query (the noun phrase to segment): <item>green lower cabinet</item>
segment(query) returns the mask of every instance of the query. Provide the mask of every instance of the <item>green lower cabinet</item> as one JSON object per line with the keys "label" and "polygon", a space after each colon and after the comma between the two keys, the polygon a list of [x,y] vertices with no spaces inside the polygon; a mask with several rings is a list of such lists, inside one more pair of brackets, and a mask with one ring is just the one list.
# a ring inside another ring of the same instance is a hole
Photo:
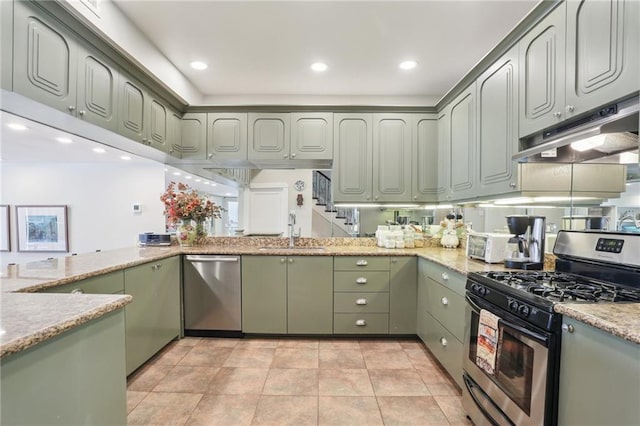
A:
{"label": "green lower cabinet", "polygon": [[389,330],[389,313],[334,313],[334,334],[388,334]]}
{"label": "green lower cabinet", "polygon": [[286,334],[287,330],[287,256],[242,256],[242,332],[250,333]]}
{"label": "green lower cabinet", "polygon": [[134,371],[172,340],[179,336],[181,331],[180,298],[180,257],[176,256],[126,269],[124,273],[125,283],[125,293],[133,296],[133,302],[125,308],[126,325],[126,354],[127,376]]}
{"label": "green lower cabinet", "polygon": [[124,273],[122,270],[98,276],[89,278],[69,284],[53,287],[52,287],[42,291],[46,293],[74,293],[97,294],[110,294],[123,293],[124,289]]}
{"label": "green lower cabinet", "polygon": [[390,281],[389,334],[416,334],[417,286],[417,259],[414,257],[392,257],[390,263]]}
{"label": "green lower cabinet", "polygon": [[451,376],[461,389],[463,385],[462,378],[463,344],[429,313],[424,313],[424,320],[426,329],[421,336],[422,340],[430,351],[438,360]]}
{"label": "green lower cabinet", "polygon": [[287,332],[291,334],[331,334],[333,329],[333,257],[327,256],[289,256],[288,260],[287,289]]}
{"label": "green lower cabinet", "polygon": [[563,322],[574,331],[562,333],[558,412],[558,425],[580,426],[593,425],[637,425],[640,421],[640,344],[630,342],[575,320],[565,318]]}
{"label": "green lower cabinet", "polygon": [[428,310],[427,283],[428,279],[427,272],[428,262],[424,259],[419,259],[418,264],[417,312],[416,319],[417,333],[423,342],[426,341],[426,335],[428,328],[426,317]]}
{"label": "green lower cabinet", "polygon": [[124,310],[120,309],[91,321],[26,350],[2,358],[0,370],[1,402],[0,425],[126,425],[126,395]]}

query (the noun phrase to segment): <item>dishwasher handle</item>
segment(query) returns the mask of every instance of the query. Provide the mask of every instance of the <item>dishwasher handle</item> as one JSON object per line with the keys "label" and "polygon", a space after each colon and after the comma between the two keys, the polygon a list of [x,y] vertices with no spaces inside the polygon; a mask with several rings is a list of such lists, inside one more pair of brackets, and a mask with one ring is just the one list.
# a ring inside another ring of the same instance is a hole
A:
{"label": "dishwasher handle", "polygon": [[188,255],[185,259],[190,262],[194,263],[203,262],[239,262],[240,258],[239,256],[198,256]]}

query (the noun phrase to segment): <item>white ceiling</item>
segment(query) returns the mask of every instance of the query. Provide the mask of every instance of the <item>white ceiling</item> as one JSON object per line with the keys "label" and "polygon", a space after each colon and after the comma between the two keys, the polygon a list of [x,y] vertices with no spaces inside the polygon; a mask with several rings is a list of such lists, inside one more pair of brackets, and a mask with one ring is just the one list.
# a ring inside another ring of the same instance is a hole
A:
{"label": "white ceiling", "polygon": [[[335,1],[242,1],[113,0],[116,5],[187,78],[208,98],[233,95],[256,96],[273,95],[439,97],[448,91],[532,9],[538,0]],[[405,59],[412,59],[420,63],[415,70],[401,71],[397,65]],[[329,70],[318,75],[309,69],[310,64],[317,61],[327,62]],[[195,71],[187,65],[194,60],[206,61],[210,67],[204,71]]]}

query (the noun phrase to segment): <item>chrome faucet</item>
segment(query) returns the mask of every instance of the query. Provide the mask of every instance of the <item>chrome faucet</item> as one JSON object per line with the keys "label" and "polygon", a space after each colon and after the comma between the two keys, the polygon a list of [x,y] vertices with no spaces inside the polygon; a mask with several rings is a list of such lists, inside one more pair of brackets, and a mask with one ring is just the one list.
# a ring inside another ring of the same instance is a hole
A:
{"label": "chrome faucet", "polygon": [[290,210],[289,213],[288,227],[289,229],[289,248],[293,248],[295,245],[295,238],[300,236],[300,230],[299,230],[297,235],[294,231],[294,226],[296,223],[296,214],[295,210]]}

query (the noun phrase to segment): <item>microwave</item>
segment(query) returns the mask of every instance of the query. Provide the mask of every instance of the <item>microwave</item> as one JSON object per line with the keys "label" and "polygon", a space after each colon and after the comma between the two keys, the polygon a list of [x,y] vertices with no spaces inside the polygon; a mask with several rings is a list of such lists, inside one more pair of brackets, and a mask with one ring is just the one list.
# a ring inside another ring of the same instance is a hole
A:
{"label": "microwave", "polygon": [[467,243],[466,248],[468,257],[481,260],[487,263],[500,263],[504,261],[507,243],[512,236],[510,234],[492,233],[469,233],[467,236]]}

